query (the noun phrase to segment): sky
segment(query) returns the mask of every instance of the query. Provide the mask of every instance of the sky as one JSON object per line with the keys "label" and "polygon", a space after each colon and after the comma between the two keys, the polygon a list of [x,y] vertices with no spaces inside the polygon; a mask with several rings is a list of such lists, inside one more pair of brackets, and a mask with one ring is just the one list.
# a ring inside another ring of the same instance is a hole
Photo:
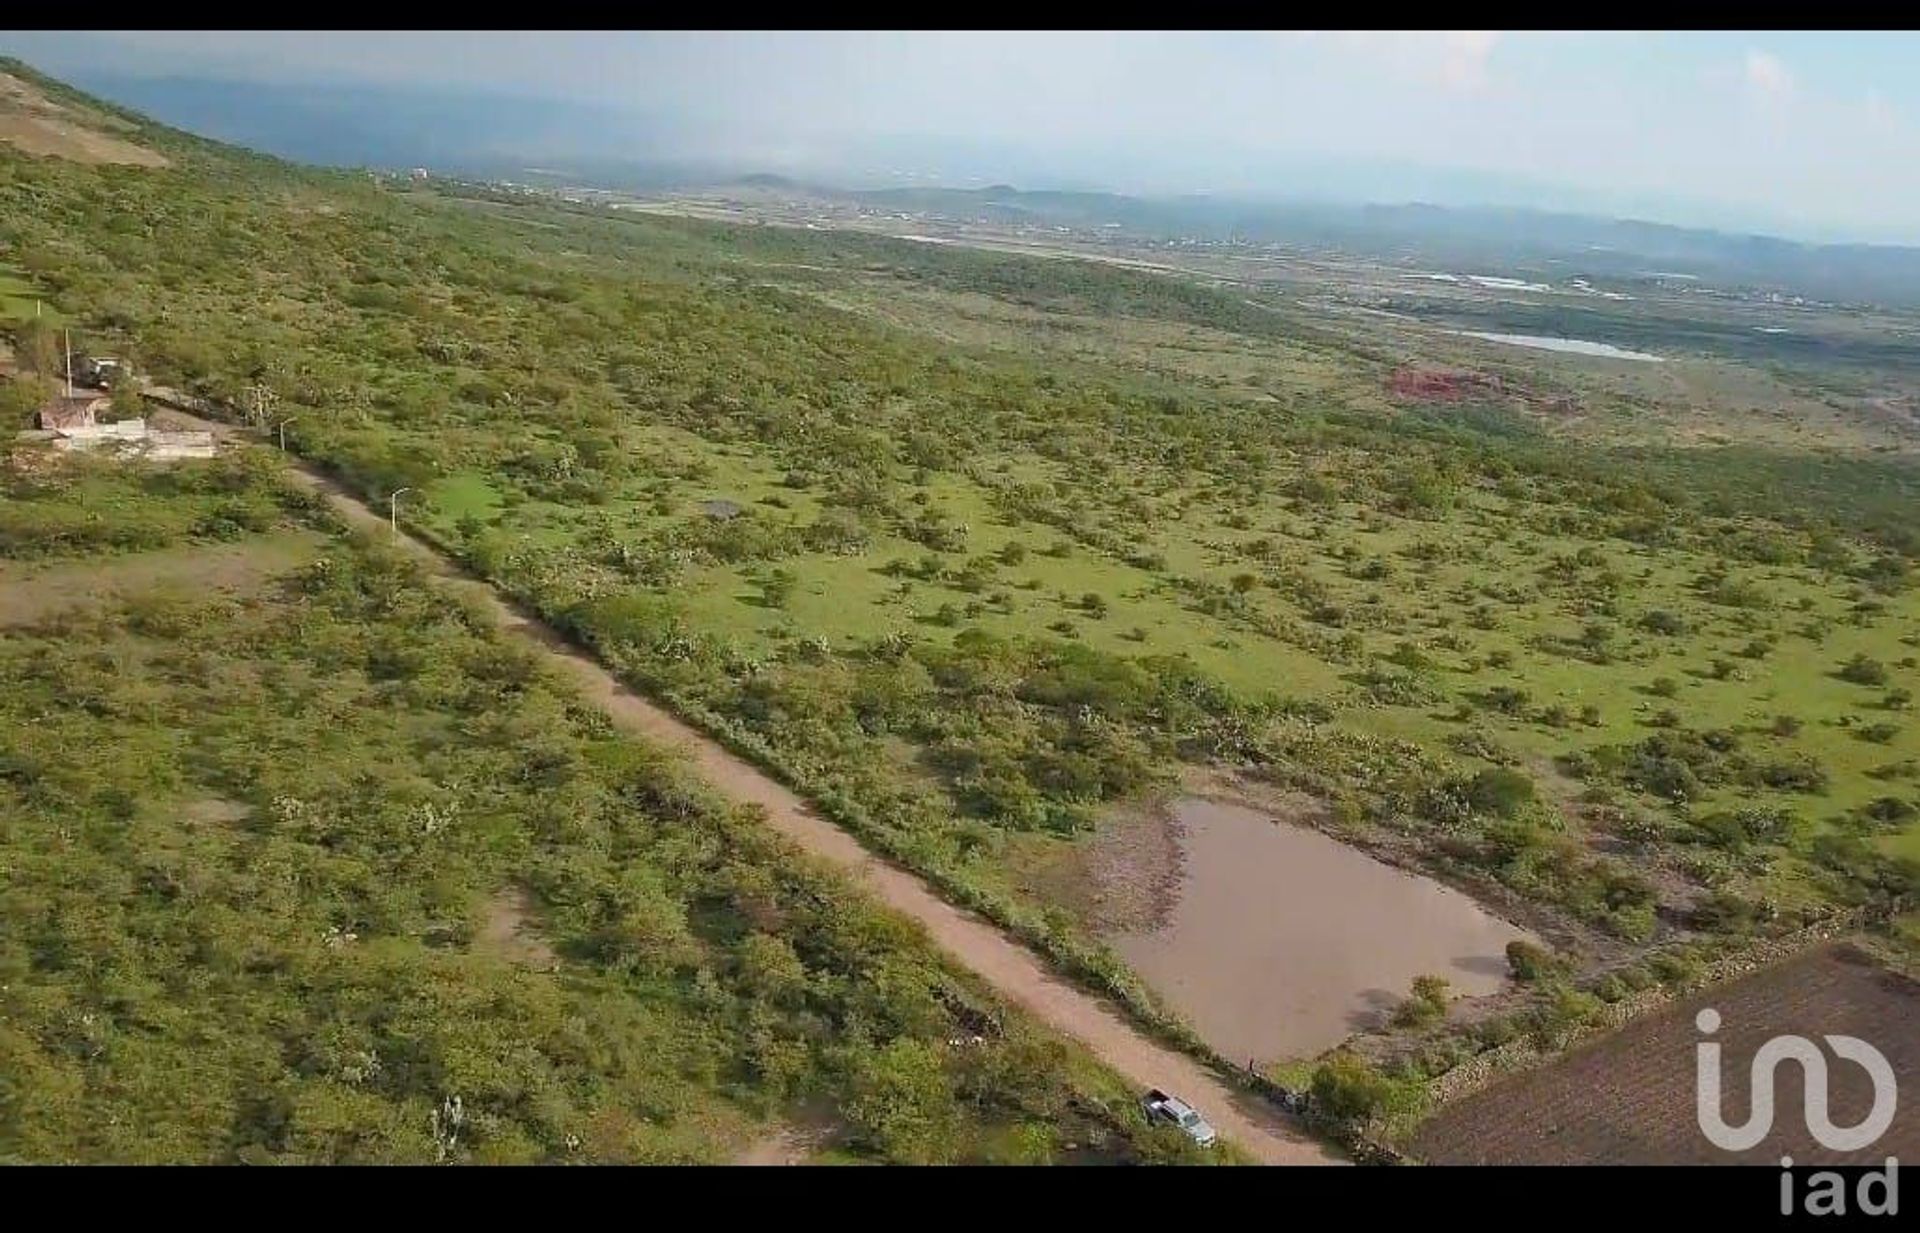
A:
{"label": "sky", "polygon": [[671,156],[711,152],[771,170],[858,166],[878,173],[991,177],[1033,188],[1039,176],[1132,192],[1251,192],[1409,200],[1477,193],[1490,203],[1601,209],[1680,223],[1760,228],[1808,238],[1920,243],[1920,35],[1895,32],[853,32],[37,32],[0,33],[0,48],[56,74],[77,64],[110,64],[121,73],[286,83],[460,89],[607,107],[610,128],[628,114]]}

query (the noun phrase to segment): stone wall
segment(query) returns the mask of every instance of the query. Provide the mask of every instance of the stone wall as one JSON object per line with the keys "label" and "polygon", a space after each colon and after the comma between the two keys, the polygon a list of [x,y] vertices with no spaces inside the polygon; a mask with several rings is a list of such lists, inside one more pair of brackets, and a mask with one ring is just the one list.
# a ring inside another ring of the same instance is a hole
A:
{"label": "stone wall", "polygon": [[[1658,985],[1601,1006],[1596,1017],[1565,1033],[1552,1047],[1543,1049],[1524,1036],[1479,1053],[1429,1081],[1427,1088],[1431,1111],[1479,1091],[1500,1077],[1551,1063],[1581,1043],[1616,1030],[1631,1021],[1682,998],[1759,970],[1832,939],[1856,932],[1882,919],[1884,914],[1865,908],[1841,912],[1791,933],[1758,941],[1708,962],[1695,975],[1678,986]],[[1418,1162],[1382,1140],[1377,1128],[1332,1124],[1315,1114],[1309,1092],[1288,1089],[1251,1070],[1244,1075],[1253,1089],[1340,1143],[1359,1164],[1410,1164]]]}
{"label": "stone wall", "polygon": [[1614,1003],[1602,1003],[1598,1016],[1568,1033],[1554,1048],[1542,1050],[1530,1038],[1522,1037],[1479,1053],[1429,1081],[1428,1092],[1433,1110],[1478,1091],[1500,1077],[1552,1062],[1578,1044],[1613,1031],[1639,1017],[1685,997],[1771,965],[1834,938],[1858,931],[1878,918],[1870,909],[1857,909],[1840,913],[1780,937],[1765,939],[1707,963],[1701,970],[1678,987],[1661,985],[1637,992]]}

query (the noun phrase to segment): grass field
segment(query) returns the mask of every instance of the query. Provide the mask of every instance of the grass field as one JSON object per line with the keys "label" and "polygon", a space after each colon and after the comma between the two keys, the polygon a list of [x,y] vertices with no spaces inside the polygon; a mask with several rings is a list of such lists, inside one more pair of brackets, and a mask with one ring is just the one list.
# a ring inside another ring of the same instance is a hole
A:
{"label": "grass field", "polygon": [[[1920,730],[1907,720],[1920,618],[1915,592],[1879,595],[1849,579],[1845,561],[1808,562],[1808,541],[1758,521],[1729,519],[1654,545],[1578,530],[1588,511],[1543,493],[1468,486],[1449,510],[1410,517],[1362,495],[1387,482],[1359,453],[1320,452],[1274,474],[1264,494],[1193,486],[1172,470],[1110,471],[1096,488],[1062,462],[982,455],[911,485],[914,525],[867,532],[857,553],[800,550],[742,564],[695,560],[672,575],[671,597],[690,625],[759,660],[806,637],[822,637],[843,654],[895,631],[939,643],[967,627],[1007,637],[1065,637],[1116,655],[1181,655],[1242,694],[1319,701],[1352,728],[1445,751],[1470,734],[1487,755],[1543,769],[1567,753],[1642,742],[1665,727],[1731,732],[1758,758],[1813,761],[1827,769],[1827,787],[1790,803],[1814,827],[1912,787],[1901,767],[1920,754]],[[574,552],[583,541],[623,546],[630,556],[675,539],[797,537],[826,509],[817,491],[784,483],[781,459],[654,428],[629,438],[643,473],[624,490],[583,509],[532,500],[470,472],[439,482],[429,519],[448,537],[473,518],[500,542]],[[1730,782],[1689,793],[1691,813],[1736,807],[1751,798],[1750,786]],[[1070,493],[1023,519],[995,498],[1019,484]],[[923,521],[967,530],[950,552],[934,553],[907,536]],[[1880,686],[1851,683],[1837,674],[1856,655],[1882,663],[1888,676]],[[738,505],[738,517],[721,523],[702,508],[716,498]],[[795,580],[774,604],[762,585],[778,570]],[[1303,483],[1336,490],[1312,502],[1288,493]],[[1582,812],[1572,788],[1560,803],[1569,822]],[[1773,729],[1780,715],[1799,722],[1791,734]],[[1887,842],[1913,844],[1911,825]]]}
{"label": "grass field", "polygon": [[53,304],[46,302],[43,292],[36,288],[20,271],[0,263],[0,322],[18,322],[34,318],[37,311],[42,319],[57,324],[64,320]]}

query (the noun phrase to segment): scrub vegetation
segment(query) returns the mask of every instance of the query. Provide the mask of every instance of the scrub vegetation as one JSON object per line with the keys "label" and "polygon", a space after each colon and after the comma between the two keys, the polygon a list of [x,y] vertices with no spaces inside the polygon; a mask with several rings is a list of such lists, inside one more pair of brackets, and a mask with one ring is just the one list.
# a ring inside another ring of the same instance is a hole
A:
{"label": "scrub vegetation", "polygon": [[[1036,875],[1123,802],[1203,764],[1326,799],[1334,833],[1526,908],[1574,969],[1688,941],[1782,930],[1845,905],[1910,906],[1920,862],[1920,523],[1911,461],[1883,453],[1568,441],[1495,399],[1397,408],[1379,394],[1391,349],[1204,280],[866,237],[704,223],[290,167],[138,123],[125,134],[166,156],[166,168],[85,165],[0,150],[0,256],[93,339],[182,390],[288,418],[287,443],[378,503],[402,487],[401,518],[591,647],[629,679],[811,796],[829,816],[1177,1035],[1184,1030]],[[341,880],[331,891],[235,871],[232,830],[127,848],[109,833],[146,814],[144,779],[60,798],[99,820],[101,872],[168,903],[167,879],[210,878],[212,899],[260,894],[291,932],[232,943],[236,982],[339,961],[326,929],[362,935],[349,953],[393,954],[411,989],[480,980],[504,1015],[544,1016],[576,1061],[496,1087],[393,1056],[416,1111],[493,1090],[505,1156],[551,1153],[606,1092],[685,1062],[712,1091],[747,1086],[763,1100],[813,1082],[849,1094],[850,1110],[893,1108],[871,1085],[967,1114],[970,1131],[870,1132],[870,1150],[899,1157],[986,1152],[994,1131],[1065,1118],[1060,1086],[996,1081],[970,1106],[965,1064],[941,1056],[930,959],[799,894],[830,895],[704,803],[681,828],[657,775],[450,615],[418,612],[379,554],[355,547],[263,612],[190,610],[178,620],[234,622],[231,639],[197,641],[298,670],[191,674],[192,690],[154,704],[229,732],[280,723],[341,665],[340,712],[418,705],[397,746],[385,721],[330,729],[342,748],[309,765],[126,720],[183,763],[125,771],[244,798],[266,845],[285,842]],[[456,956],[426,939],[460,934],[511,868],[525,868],[578,988]],[[10,555],[149,547],[150,523],[8,502],[0,533]],[[307,1032],[254,1062],[320,1076],[370,1047],[346,993]],[[283,515],[250,488],[169,498],[162,515],[201,535]],[[565,998],[635,1014],[634,989],[673,1046],[605,1053]],[[123,621],[94,618],[52,642],[55,663],[160,654]],[[422,841],[423,810],[457,812],[445,882],[393,878]],[[1165,358],[1225,340],[1264,357],[1258,389]],[[8,780],[38,853],[62,826],[18,773]],[[82,1065],[42,1029],[28,1032],[59,1092]],[[423,771],[457,738],[469,786],[453,791]],[[622,1121],[610,1141],[670,1154],[656,1134]],[[1553,976],[1529,985],[1549,1010],[1580,994]],[[908,964],[913,979],[853,978],[865,963]],[[66,872],[8,915],[37,920]],[[326,1153],[258,1130],[263,1150]],[[996,332],[1007,313],[1027,323],[1024,348]],[[22,973],[44,962],[11,930]],[[361,790],[347,767],[393,781]],[[164,877],[137,868],[177,850]],[[107,946],[121,927],[78,927]]]}
{"label": "scrub vegetation", "polygon": [[[840,1115],[839,1157],[913,1162],[1194,1159],[1178,1133],[1148,1129],[1122,1084],[946,966],[908,928],[780,847],[752,817],[722,805],[672,762],[611,730],[606,718],[387,547],[340,533],[310,497],[279,486],[277,459],[246,456],[147,473],[81,460],[1,478],[9,522],[0,595],[27,598],[48,574],[20,572],[85,557],[109,577],[153,555],[259,554],[274,567],[233,588],[157,579],[104,600],[84,596],[9,631],[0,653],[0,920],[0,1159],[138,1162],[725,1161],[765,1120],[823,1100]],[[144,533],[76,541],[67,528],[90,513]]]}

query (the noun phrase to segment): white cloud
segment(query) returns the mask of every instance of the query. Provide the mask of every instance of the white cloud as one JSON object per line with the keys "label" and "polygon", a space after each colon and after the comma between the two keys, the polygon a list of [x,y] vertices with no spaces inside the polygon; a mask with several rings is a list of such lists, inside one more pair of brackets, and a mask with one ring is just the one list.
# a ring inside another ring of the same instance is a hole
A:
{"label": "white cloud", "polygon": [[1502,201],[1620,201],[1619,209],[1680,221],[1810,220],[1883,239],[1920,240],[1920,85],[1901,69],[1918,61],[1920,37],[1893,33],[1857,36],[1540,31],[1459,31],[933,33],[150,32],[114,34],[0,30],[0,48],[79,79],[155,75],[427,86],[599,103],[649,116],[665,141],[710,154],[770,161],[818,148],[823,166],[850,150],[954,150],[949,166],[1031,187],[1067,181],[1142,191],[1250,190],[1453,201],[1493,193]]}
{"label": "white cloud", "polygon": [[1793,78],[1786,66],[1778,57],[1757,49],[1748,49],[1745,58],[1745,77],[1750,86],[1766,97],[1779,97],[1790,93],[1794,84]]}

